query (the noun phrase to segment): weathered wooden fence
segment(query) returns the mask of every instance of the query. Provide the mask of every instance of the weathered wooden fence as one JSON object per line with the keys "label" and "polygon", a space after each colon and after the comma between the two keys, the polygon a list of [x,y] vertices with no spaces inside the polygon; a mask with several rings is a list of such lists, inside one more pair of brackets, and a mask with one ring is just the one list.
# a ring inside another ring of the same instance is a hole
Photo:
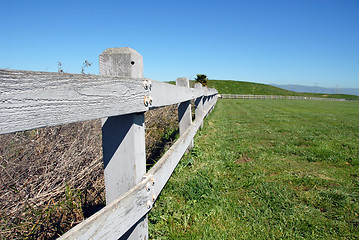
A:
{"label": "weathered wooden fence", "polygon": [[[102,118],[103,156],[107,206],[79,224],[63,235],[59,239],[120,239],[148,239],[147,215],[185,151],[193,146],[193,138],[202,123],[204,118],[214,107],[217,100],[217,90],[204,88],[196,83],[195,88],[189,88],[189,81],[185,78],[177,78],[176,86],[148,79],[143,78],[143,57],[131,48],[112,48],[104,51],[99,57],[100,75],[72,74],[7,70],[0,70],[0,134],[7,133],[94,119]],[[178,103],[178,112],[180,137],[156,164],[146,173],[144,113],[150,109],[166,106]],[[195,100],[195,120],[192,122],[191,109],[191,100]]]}
{"label": "weathered wooden fence", "polygon": [[310,97],[300,96],[291,96],[271,95],[250,95],[232,94],[221,94],[217,97],[225,99],[270,99],[297,100],[311,100],[330,101],[346,101],[345,99],[325,98]]}

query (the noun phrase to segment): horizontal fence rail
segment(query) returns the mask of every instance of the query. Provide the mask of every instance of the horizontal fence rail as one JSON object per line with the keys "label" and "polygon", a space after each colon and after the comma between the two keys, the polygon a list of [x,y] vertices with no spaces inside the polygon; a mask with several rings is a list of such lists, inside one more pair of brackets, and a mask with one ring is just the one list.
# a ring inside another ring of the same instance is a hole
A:
{"label": "horizontal fence rail", "polygon": [[[193,138],[207,116],[215,106],[218,96],[217,90],[205,88],[200,84],[196,84],[194,88],[189,88],[189,82],[187,78],[178,78],[175,85],[160,82],[143,77],[143,69],[142,56],[132,49],[128,48],[109,48],[99,56],[100,70],[100,75],[56,73],[9,70],[0,70],[0,134],[10,133],[38,128],[101,118],[102,122],[102,137],[106,201],[105,207],[73,228],[58,239],[120,239],[148,239],[147,215],[186,150],[193,148]],[[155,165],[146,173],[144,113],[149,110],[178,103],[178,112],[180,137]],[[195,120],[192,122],[191,100],[195,101]]]}
{"label": "horizontal fence rail", "polygon": [[[0,69],[0,100],[1,104],[0,113],[0,134],[32,129],[100,118],[146,111],[152,108],[161,107],[197,98],[200,96],[210,96],[216,93],[215,89],[200,88],[200,89],[181,87],[152,80],[143,78],[139,79],[81,74],[73,74],[7,70]],[[146,96],[151,96],[152,103],[145,106],[144,101]],[[150,85],[147,89],[143,86]]]}
{"label": "horizontal fence rail", "polygon": [[[112,236],[121,236],[141,218],[152,209],[154,203],[156,198],[164,187],[178,163],[192,141],[194,136],[201,125],[203,118],[199,118],[194,121],[191,126],[174,144],[154,166],[144,175],[143,180],[124,195],[113,202],[100,211],[76,226],[61,237],[60,239],[89,239],[89,237],[93,239],[113,239]],[[204,112],[209,112],[214,106],[215,99],[212,99],[212,104],[209,104]]]}
{"label": "horizontal fence rail", "polygon": [[221,94],[217,97],[224,99],[270,99],[289,100],[311,100],[330,101],[346,101],[345,99],[325,98],[310,97],[300,96],[292,96],[272,95],[251,95],[231,94]]}

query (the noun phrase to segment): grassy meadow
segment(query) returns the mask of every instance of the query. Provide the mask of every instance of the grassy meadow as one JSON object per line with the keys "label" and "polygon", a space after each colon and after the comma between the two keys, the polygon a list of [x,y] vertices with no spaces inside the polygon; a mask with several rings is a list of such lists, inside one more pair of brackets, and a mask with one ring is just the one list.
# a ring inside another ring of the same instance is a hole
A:
{"label": "grassy meadow", "polygon": [[261,95],[272,95],[295,96],[317,97],[324,98],[334,98],[350,100],[359,100],[359,96],[354,95],[340,94],[333,94],[311,93],[301,93],[287,90],[269,85],[250,82],[239,81],[227,80],[208,80],[208,86],[212,88],[216,88],[220,94],[238,94]]}
{"label": "grassy meadow", "polygon": [[203,129],[198,132],[195,138],[195,147],[191,152],[184,156],[149,214],[149,223],[150,239],[359,239],[359,102],[334,102],[279,100],[243,100],[225,99],[219,100],[216,107],[206,120]]}
{"label": "grassy meadow", "polygon": [[[204,128],[195,136],[195,148],[182,159],[149,215],[149,225],[150,239],[359,239],[359,215],[359,102],[335,102],[280,100],[247,100],[221,99],[204,123]],[[101,121],[95,120],[9,134],[0,135],[0,209],[0,239],[55,239],[105,205],[101,140]],[[146,152],[148,168],[152,166],[175,139],[178,132],[177,106],[169,106],[146,112]],[[221,93],[315,96],[358,100],[359,96],[343,96],[297,93],[262,84],[243,82],[209,80],[209,87],[214,87]]]}

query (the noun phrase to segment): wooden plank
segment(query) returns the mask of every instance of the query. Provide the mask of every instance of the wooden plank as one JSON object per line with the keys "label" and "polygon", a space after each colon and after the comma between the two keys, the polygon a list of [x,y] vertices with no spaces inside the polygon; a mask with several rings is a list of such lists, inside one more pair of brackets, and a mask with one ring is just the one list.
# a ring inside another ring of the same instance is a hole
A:
{"label": "wooden plank", "polygon": [[152,107],[160,107],[179,103],[187,100],[192,99],[193,95],[192,89],[180,86],[176,86],[171,84],[164,83],[152,80],[152,87],[150,93],[151,98],[152,96]]}
{"label": "wooden plank", "polygon": [[[134,113],[131,114],[109,117],[103,125],[102,130],[103,150],[104,172],[105,183],[106,201],[107,206],[142,181],[143,176],[146,172],[145,136],[144,113]],[[141,216],[140,222],[138,217],[127,233],[125,239],[148,239],[148,231],[147,216]],[[119,235],[116,239],[121,236]]]}
{"label": "wooden plank", "polygon": [[204,111],[204,118],[208,113],[208,111],[205,111],[208,109],[209,101],[209,97],[211,96],[203,96],[202,102]]}
{"label": "wooden plank", "polygon": [[204,94],[206,96],[216,94],[216,90],[211,89],[207,90],[199,90],[186,88],[151,80],[152,84],[151,90],[145,90],[143,84],[146,79],[122,78],[118,77],[93,75],[39,72],[11,70],[4,70],[0,69],[0,134],[32,129],[101,118],[145,111],[149,109],[144,105],[144,97],[149,95],[153,98],[153,103],[151,107],[159,107],[174,104],[196,98]]}
{"label": "wooden plank", "polygon": [[[105,180],[106,200],[107,205],[114,201],[140,182],[146,171],[145,134],[145,128],[144,124],[145,120],[144,112],[140,113],[135,113],[110,117],[103,121],[102,131],[103,149],[104,173]],[[143,62],[142,57],[135,49],[127,48],[110,48],[106,50],[100,55],[99,62],[101,75],[108,75],[127,78],[137,78],[139,82],[143,84],[141,79],[143,76]],[[135,223],[126,234],[125,239],[148,239],[148,232],[147,215]]]}
{"label": "wooden plank", "polygon": [[126,77],[132,78],[139,79],[143,78],[143,57],[135,50],[128,47],[121,47],[119,48],[109,48],[100,54],[99,59],[99,69],[100,75]]}
{"label": "wooden plank", "polygon": [[[121,197],[117,199],[101,210],[79,224],[58,239],[65,240],[76,239],[80,240],[84,239],[117,239],[124,234],[153,207],[153,203],[164,187],[181,158],[186,151],[194,136],[198,130],[203,120],[203,116],[194,121],[189,129],[184,133],[164,155],[148,172],[144,177],[142,181]],[[207,112],[213,105],[206,108]]]}
{"label": "wooden plank", "polygon": [[144,106],[143,100],[148,91],[145,90],[142,82],[135,79],[101,76],[82,74],[70,74],[39,72],[4,70],[0,70],[0,134],[68,123],[101,118],[105,117],[145,111],[149,108]]}
{"label": "wooden plank", "polygon": [[[191,125],[192,121],[192,119],[191,102],[192,101],[188,100],[178,104],[178,114],[179,128],[179,132],[182,136]],[[177,78],[176,81],[176,85],[178,86],[182,86],[188,88],[189,88],[189,82],[188,78]],[[193,140],[191,144],[190,143],[189,149],[193,149]]]}
{"label": "wooden plank", "polygon": [[150,80],[152,85],[150,93],[149,93],[152,98],[152,107],[155,108],[179,103],[197,98],[202,95],[207,96],[213,95],[218,93],[216,89],[196,89],[173,85],[171,84]]}
{"label": "wooden plank", "polygon": [[139,182],[141,181],[143,176],[146,172],[145,145],[145,138],[144,117],[144,113],[136,113],[107,118],[102,127],[103,156],[105,176],[106,196],[107,205],[120,196],[121,196]]}
{"label": "wooden plank", "polygon": [[122,236],[140,219],[149,211],[152,206],[152,197],[153,193],[151,186],[147,192],[147,185],[151,183],[150,178],[146,178],[125,194],[108,205],[64,234],[58,239],[66,239],[70,240],[75,239],[79,240],[96,239],[107,240],[118,239]]}
{"label": "wooden plank", "polygon": [[[201,118],[203,115],[203,96],[199,96],[199,97],[195,99],[195,118],[198,119],[196,118]],[[203,89],[202,84],[198,83],[195,84],[195,89]],[[203,121],[201,124],[201,129],[203,126]]]}

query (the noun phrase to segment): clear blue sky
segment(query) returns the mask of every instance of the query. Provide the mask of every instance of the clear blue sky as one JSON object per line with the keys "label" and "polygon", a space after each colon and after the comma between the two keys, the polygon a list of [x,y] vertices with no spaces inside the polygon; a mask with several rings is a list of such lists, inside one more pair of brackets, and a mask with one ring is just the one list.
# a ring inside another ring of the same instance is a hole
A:
{"label": "clear blue sky", "polygon": [[109,47],[130,47],[138,51],[144,58],[144,75],[149,78],[161,81],[175,80],[178,76],[193,79],[197,73],[204,73],[211,79],[229,79],[265,83],[315,85],[327,87],[352,87],[359,88],[359,0],[184,0],[179,1],[171,0],[92,1],[64,0],[59,1],[15,0],[0,0],[0,68],[42,71],[57,71],[57,62],[61,61],[65,72],[80,73],[84,59],[92,62],[93,66],[88,69],[88,73],[98,74],[98,55]]}

